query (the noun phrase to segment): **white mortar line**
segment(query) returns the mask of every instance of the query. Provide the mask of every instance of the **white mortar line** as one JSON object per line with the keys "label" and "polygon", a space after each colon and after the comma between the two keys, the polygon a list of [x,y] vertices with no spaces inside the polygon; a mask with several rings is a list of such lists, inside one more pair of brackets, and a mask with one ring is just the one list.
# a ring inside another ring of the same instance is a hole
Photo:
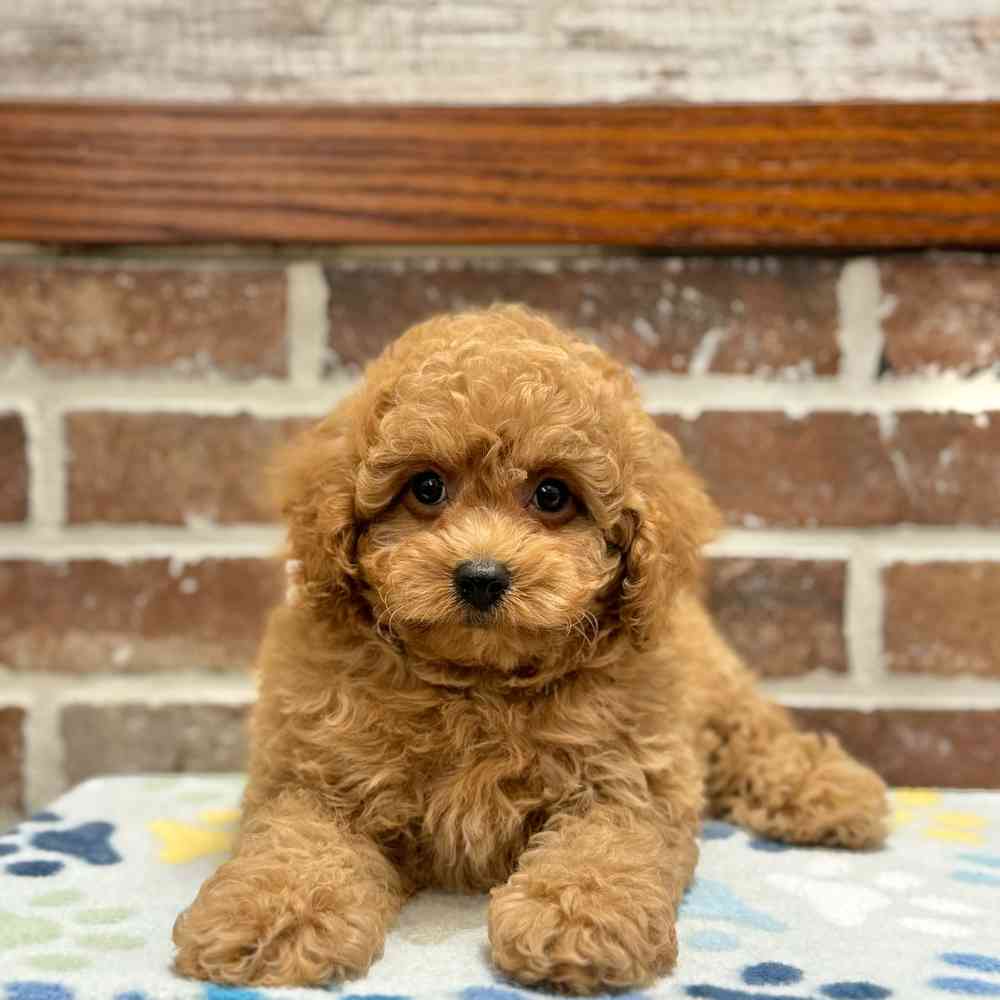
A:
{"label": "white mortar line", "polygon": [[175,672],[134,675],[98,674],[79,678],[59,689],[57,701],[60,708],[75,704],[102,705],[135,703],[150,708],[188,704],[245,705],[251,703],[255,696],[254,680],[249,673],[216,674],[194,671]]}
{"label": "white mortar line", "polygon": [[884,342],[880,321],[882,302],[878,265],[873,259],[862,258],[849,261],[842,270],[837,285],[838,319],[837,339],[841,350],[840,380],[858,391],[867,392],[877,379]]}
{"label": "white mortar line", "polygon": [[40,529],[55,533],[65,524],[67,504],[67,462],[68,458],[63,419],[58,409],[49,398],[43,396],[38,399],[40,418],[39,424],[42,435],[40,451],[42,476],[34,484],[42,488],[35,511]]}
{"label": "white mortar line", "polygon": [[[977,413],[1000,409],[1000,381],[989,373],[964,379],[950,376],[883,379],[861,390],[836,378],[822,377],[805,381],[765,381],[745,376],[707,375],[695,377],[662,373],[640,373],[637,378],[644,402],[651,412],[694,417],[705,411],[781,411],[796,419],[812,412],[843,411],[853,413],[889,414],[904,411]],[[42,395],[51,400],[53,409],[60,413],[86,409],[146,412],[162,411],[227,415],[242,412],[265,416],[322,416],[359,383],[357,374],[342,372],[312,385],[264,379],[244,384],[211,380],[186,382],[108,378],[47,378],[36,373],[16,379],[0,379],[0,391],[6,408],[25,408]],[[293,361],[304,370],[314,364],[307,356]]]}
{"label": "white mortar line", "polygon": [[[874,259],[854,259],[844,266],[837,284],[838,320],[837,338],[841,349],[840,381],[860,397],[866,397],[877,382],[884,341],[881,323],[882,297],[878,264]],[[843,628],[846,645],[849,677],[860,687],[871,688],[885,679],[883,628],[884,592],[879,568],[877,547],[855,538],[850,545],[846,579]],[[880,431],[884,434],[891,419],[880,414]]]}
{"label": "white mortar line", "polygon": [[154,526],[134,526],[122,527],[99,525],[68,528],[57,534],[30,527],[0,527],[0,558],[27,558],[45,561],[92,558],[123,562],[144,558],[170,558],[181,563],[208,558],[271,557],[277,554],[282,543],[283,529],[280,525],[221,526],[216,529],[191,529]]}
{"label": "white mortar line", "polygon": [[215,415],[230,415],[245,412],[264,417],[322,416],[357,384],[357,376],[341,372],[314,386],[298,386],[286,381],[261,380],[244,384],[211,380],[180,382],[109,378],[50,378],[34,373],[28,377],[0,381],[0,392],[5,406],[26,407],[39,398],[45,398],[54,412],[60,415],[79,410],[99,410],[149,412],[176,412]]}
{"label": "white mortar line", "polygon": [[329,292],[321,265],[314,262],[297,262],[286,268],[288,303],[286,338],[289,354],[289,378],[299,388],[314,387],[322,384],[323,366],[327,351],[327,311]]}
{"label": "white mortar line", "polygon": [[706,411],[780,411],[792,418],[800,418],[810,413],[837,411],[878,415],[906,411],[977,413],[1000,408],[1000,381],[990,374],[963,379],[945,376],[938,378],[915,377],[883,379],[862,388],[829,376],[801,381],[762,381],[743,376],[707,375],[697,378],[680,375],[647,373],[638,378],[644,404],[652,413],[673,413],[692,418]]}
{"label": "white mortar line", "polygon": [[709,556],[805,559],[849,559],[860,546],[877,567],[896,562],[1000,560],[1000,529],[957,526],[934,527],[906,525],[874,528],[731,529],[705,550]]}
{"label": "white mortar line", "polygon": [[[853,540],[852,533],[847,531],[826,532],[821,529],[729,529],[718,539],[707,546],[705,552],[709,557],[732,558],[773,558],[831,560],[842,560],[849,557]],[[998,532],[998,544],[1000,544],[1000,532]]]}
{"label": "white mortar line", "polygon": [[846,678],[840,683],[823,678],[806,677],[800,681],[761,681],[760,688],[768,697],[789,707],[854,709],[864,711],[884,709],[953,710],[1000,710],[1000,682],[963,677],[925,679],[893,678],[876,687],[865,687]]}
{"label": "white mortar line", "polygon": [[850,676],[862,687],[871,687],[886,678],[883,645],[883,625],[884,593],[878,561],[870,546],[860,542],[854,546],[847,569],[844,615],[844,630]]}
{"label": "white mortar line", "polygon": [[24,770],[26,803],[30,812],[51,801],[66,789],[60,721],[59,699],[65,683],[64,677],[36,674],[32,679],[31,692],[32,696],[25,726],[25,755]]}

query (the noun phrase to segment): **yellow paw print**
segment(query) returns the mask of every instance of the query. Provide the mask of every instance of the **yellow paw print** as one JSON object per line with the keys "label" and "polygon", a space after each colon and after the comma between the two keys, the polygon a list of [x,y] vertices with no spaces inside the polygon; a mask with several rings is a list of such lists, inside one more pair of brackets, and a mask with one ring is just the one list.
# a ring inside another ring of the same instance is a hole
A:
{"label": "yellow paw print", "polygon": [[975,846],[983,844],[985,839],[983,834],[987,823],[985,818],[975,813],[933,808],[940,804],[941,794],[933,789],[905,788],[896,790],[893,794],[893,825],[898,828],[917,822],[924,824],[922,835],[929,839]]}
{"label": "yellow paw print", "polygon": [[184,864],[205,856],[231,851],[235,834],[234,828],[240,814],[238,809],[222,809],[206,809],[199,814],[199,821],[208,826],[200,826],[169,819],[156,820],[149,824],[149,829],[161,842],[159,860],[169,864]]}

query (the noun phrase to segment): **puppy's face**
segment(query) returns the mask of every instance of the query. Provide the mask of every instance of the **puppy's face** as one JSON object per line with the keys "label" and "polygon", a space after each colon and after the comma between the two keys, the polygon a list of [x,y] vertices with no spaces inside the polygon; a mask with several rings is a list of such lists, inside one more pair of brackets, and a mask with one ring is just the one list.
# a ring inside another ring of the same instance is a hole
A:
{"label": "puppy's face", "polygon": [[569,338],[541,319],[519,311],[492,311],[434,321],[411,331],[371,368],[363,392],[325,423],[289,465],[285,512],[290,516],[292,549],[305,567],[307,590],[318,604],[328,597],[363,603],[377,632],[425,658],[508,670],[551,658],[563,647],[578,657],[603,633],[626,632],[640,645],[655,631],[657,613],[665,621],[669,594],[690,574],[709,520],[707,502],[669,441],[646,416],[625,372],[595,350]]}
{"label": "puppy's face", "polygon": [[[591,443],[590,427],[574,429],[579,446],[570,457],[547,423],[534,435],[531,418],[510,412],[498,401],[479,410],[467,395],[452,400],[456,411],[435,413],[432,425],[405,404],[387,418],[397,462],[387,455],[379,473],[392,479],[394,494],[389,507],[375,510],[358,542],[359,565],[378,624],[416,652],[453,661],[491,664],[507,670],[572,636],[594,638],[603,608],[613,595],[623,566],[623,554],[609,531],[615,520],[607,507],[621,505],[620,483],[609,482],[615,475],[612,464]],[[465,428],[461,441],[451,441],[448,428]],[[455,451],[434,446],[443,442],[460,446]],[[602,483],[603,493],[595,493],[594,482]]]}

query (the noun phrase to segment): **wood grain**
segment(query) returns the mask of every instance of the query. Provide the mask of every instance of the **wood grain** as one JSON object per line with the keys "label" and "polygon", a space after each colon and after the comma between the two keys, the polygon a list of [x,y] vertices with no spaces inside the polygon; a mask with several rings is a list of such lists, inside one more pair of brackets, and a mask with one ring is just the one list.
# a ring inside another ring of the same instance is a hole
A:
{"label": "wood grain", "polygon": [[193,0],[5,0],[0,26],[0,97],[11,98],[444,104],[453,105],[643,102],[937,101],[1000,99],[1000,5],[991,0],[525,0]]}
{"label": "wood grain", "polygon": [[216,240],[256,240],[379,243],[587,243],[717,249],[1000,245],[1000,103],[931,105],[781,105],[642,107],[442,108],[8,103],[0,106],[0,239],[94,243],[161,243]]}

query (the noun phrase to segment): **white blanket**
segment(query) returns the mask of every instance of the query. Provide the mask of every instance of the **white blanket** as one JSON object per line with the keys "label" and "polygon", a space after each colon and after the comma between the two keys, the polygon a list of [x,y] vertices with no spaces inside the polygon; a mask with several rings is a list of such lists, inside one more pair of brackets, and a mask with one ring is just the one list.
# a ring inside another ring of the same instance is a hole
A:
{"label": "white blanket", "polygon": [[[696,881],[685,899],[679,925],[681,956],[676,972],[635,996],[746,1000],[862,1000],[1000,996],[1000,794],[903,790],[895,792],[895,831],[886,850],[864,854],[822,849],[789,849],[720,823],[706,822]],[[170,925],[230,848],[242,783],[239,776],[119,777],[89,781],[0,839],[0,996],[7,1000],[249,1000],[324,996],[321,990],[227,989],[177,978],[171,971]],[[406,907],[382,957],[364,979],[328,989],[341,997],[458,998],[462,1000],[501,1000],[544,995],[506,982],[489,965],[485,930],[486,898],[424,893]]]}

